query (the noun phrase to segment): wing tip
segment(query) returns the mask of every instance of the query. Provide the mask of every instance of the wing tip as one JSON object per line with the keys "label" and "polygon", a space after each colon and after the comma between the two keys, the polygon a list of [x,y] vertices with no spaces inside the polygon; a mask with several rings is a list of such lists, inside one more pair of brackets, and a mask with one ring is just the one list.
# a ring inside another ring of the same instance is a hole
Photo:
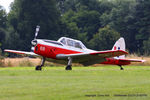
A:
{"label": "wing tip", "polygon": [[146,60],[141,60],[142,63],[146,62]]}
{"label": "wing tip", "polygon": [[19,51],[6,49],[5,48],[4,52],[14,53],[19,54],[24,54],[24,53]]}
{"label": "wing tip", "polygon": [[20,54],[31,55],[36,56],[38,55],[33,52],[20,51],[14,50],[5,49],[4,52],[14,53],[16,54]]}

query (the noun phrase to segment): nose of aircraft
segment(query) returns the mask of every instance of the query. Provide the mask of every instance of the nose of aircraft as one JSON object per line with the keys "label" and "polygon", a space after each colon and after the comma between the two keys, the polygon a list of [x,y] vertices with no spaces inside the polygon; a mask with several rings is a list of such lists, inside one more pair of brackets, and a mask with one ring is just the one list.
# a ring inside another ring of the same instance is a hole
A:
{"label": "nose of aircraft", "polygon": [[32,46],[31,49],[32,53],[34,51],[35,47],[37,44],[37,40],[35,39],[31,41]]}
{"label": "nose of aircraft", "polygon": [[37,44],[37,40],[35,39],[31,41],[31,44],[34,46],[38,45]]}

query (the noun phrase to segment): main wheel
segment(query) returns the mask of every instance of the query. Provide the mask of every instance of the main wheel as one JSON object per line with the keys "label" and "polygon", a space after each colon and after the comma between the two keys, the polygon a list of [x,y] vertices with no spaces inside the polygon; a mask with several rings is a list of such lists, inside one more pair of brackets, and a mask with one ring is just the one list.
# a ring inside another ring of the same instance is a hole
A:
{"label": "main wheel", "polygon": [[72,69],[71,65],[67,65],[66,70],[72,70]]}
{"label": "main wheel", "polygon": [[120,70],[124,70],[125,69],[121,67]]}
{"label": "main wheel", "polygon": [[40,71],[42,70],[42,67],[40,66],[36,66],[35,70]]}

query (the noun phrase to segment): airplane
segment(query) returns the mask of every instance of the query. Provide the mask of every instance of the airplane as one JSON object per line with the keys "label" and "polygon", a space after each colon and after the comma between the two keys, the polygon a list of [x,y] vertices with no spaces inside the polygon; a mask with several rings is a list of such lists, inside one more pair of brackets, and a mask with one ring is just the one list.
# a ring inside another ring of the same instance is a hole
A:
{"label": "airplane", "polygon": [[144,60],[130,59],[125,59],[125,55],[129,53],[125,51],[125,43],[123,38],[121,37],[114,45],[112,50],[99,51],[88,49],[81,41],[74,39],[65,37],[61,37],[58,41],[43,39],[37,39],[38,34],[39,32],[40,26],[37,26],[36,29],[34,40],[31,41],[32,46],[30,52],[13,50],[5,49],[4,51],[6,52],[29,55],[42,57],[41,64],[37,66],[36,66],[35,70],[42,70],[42,65],[43,67],[46,60],[56,63],[63,64],[67,64],[66,68],[64,69],[68,70],[72,70],[72,63],[77,63],[87,66],[95,64],[109,64],[116,65],[120,66],[120,69],[123,70],[122,64],[123,65],[127,65],[131,63],[132,62],[144,62]]}

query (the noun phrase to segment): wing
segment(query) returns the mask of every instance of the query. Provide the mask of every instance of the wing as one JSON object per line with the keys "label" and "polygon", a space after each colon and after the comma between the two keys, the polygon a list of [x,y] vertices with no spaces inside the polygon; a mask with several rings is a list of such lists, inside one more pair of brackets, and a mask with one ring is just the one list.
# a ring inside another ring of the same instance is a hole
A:
{"label": "wing", "polygon": [[35,56],[39,56],[33,52],[28,52],[22,51],[10,50],[6,49],[3,51],[7,52],[19,54],[30,55]]}
{"label": "wing", "polygon": [[68,57],[72,57],[73,58],[73,62],[77,62],[86,66],[94,64],[99,63],[106,61],[106,57],[107,58],[123,55],[128,54],[127,52],[120,50],[109,50],[107,51],[101,51],[89,53],[84,53],[70,54],[58,54],[56,57],[56,58],[61,59],[68,59]]}

